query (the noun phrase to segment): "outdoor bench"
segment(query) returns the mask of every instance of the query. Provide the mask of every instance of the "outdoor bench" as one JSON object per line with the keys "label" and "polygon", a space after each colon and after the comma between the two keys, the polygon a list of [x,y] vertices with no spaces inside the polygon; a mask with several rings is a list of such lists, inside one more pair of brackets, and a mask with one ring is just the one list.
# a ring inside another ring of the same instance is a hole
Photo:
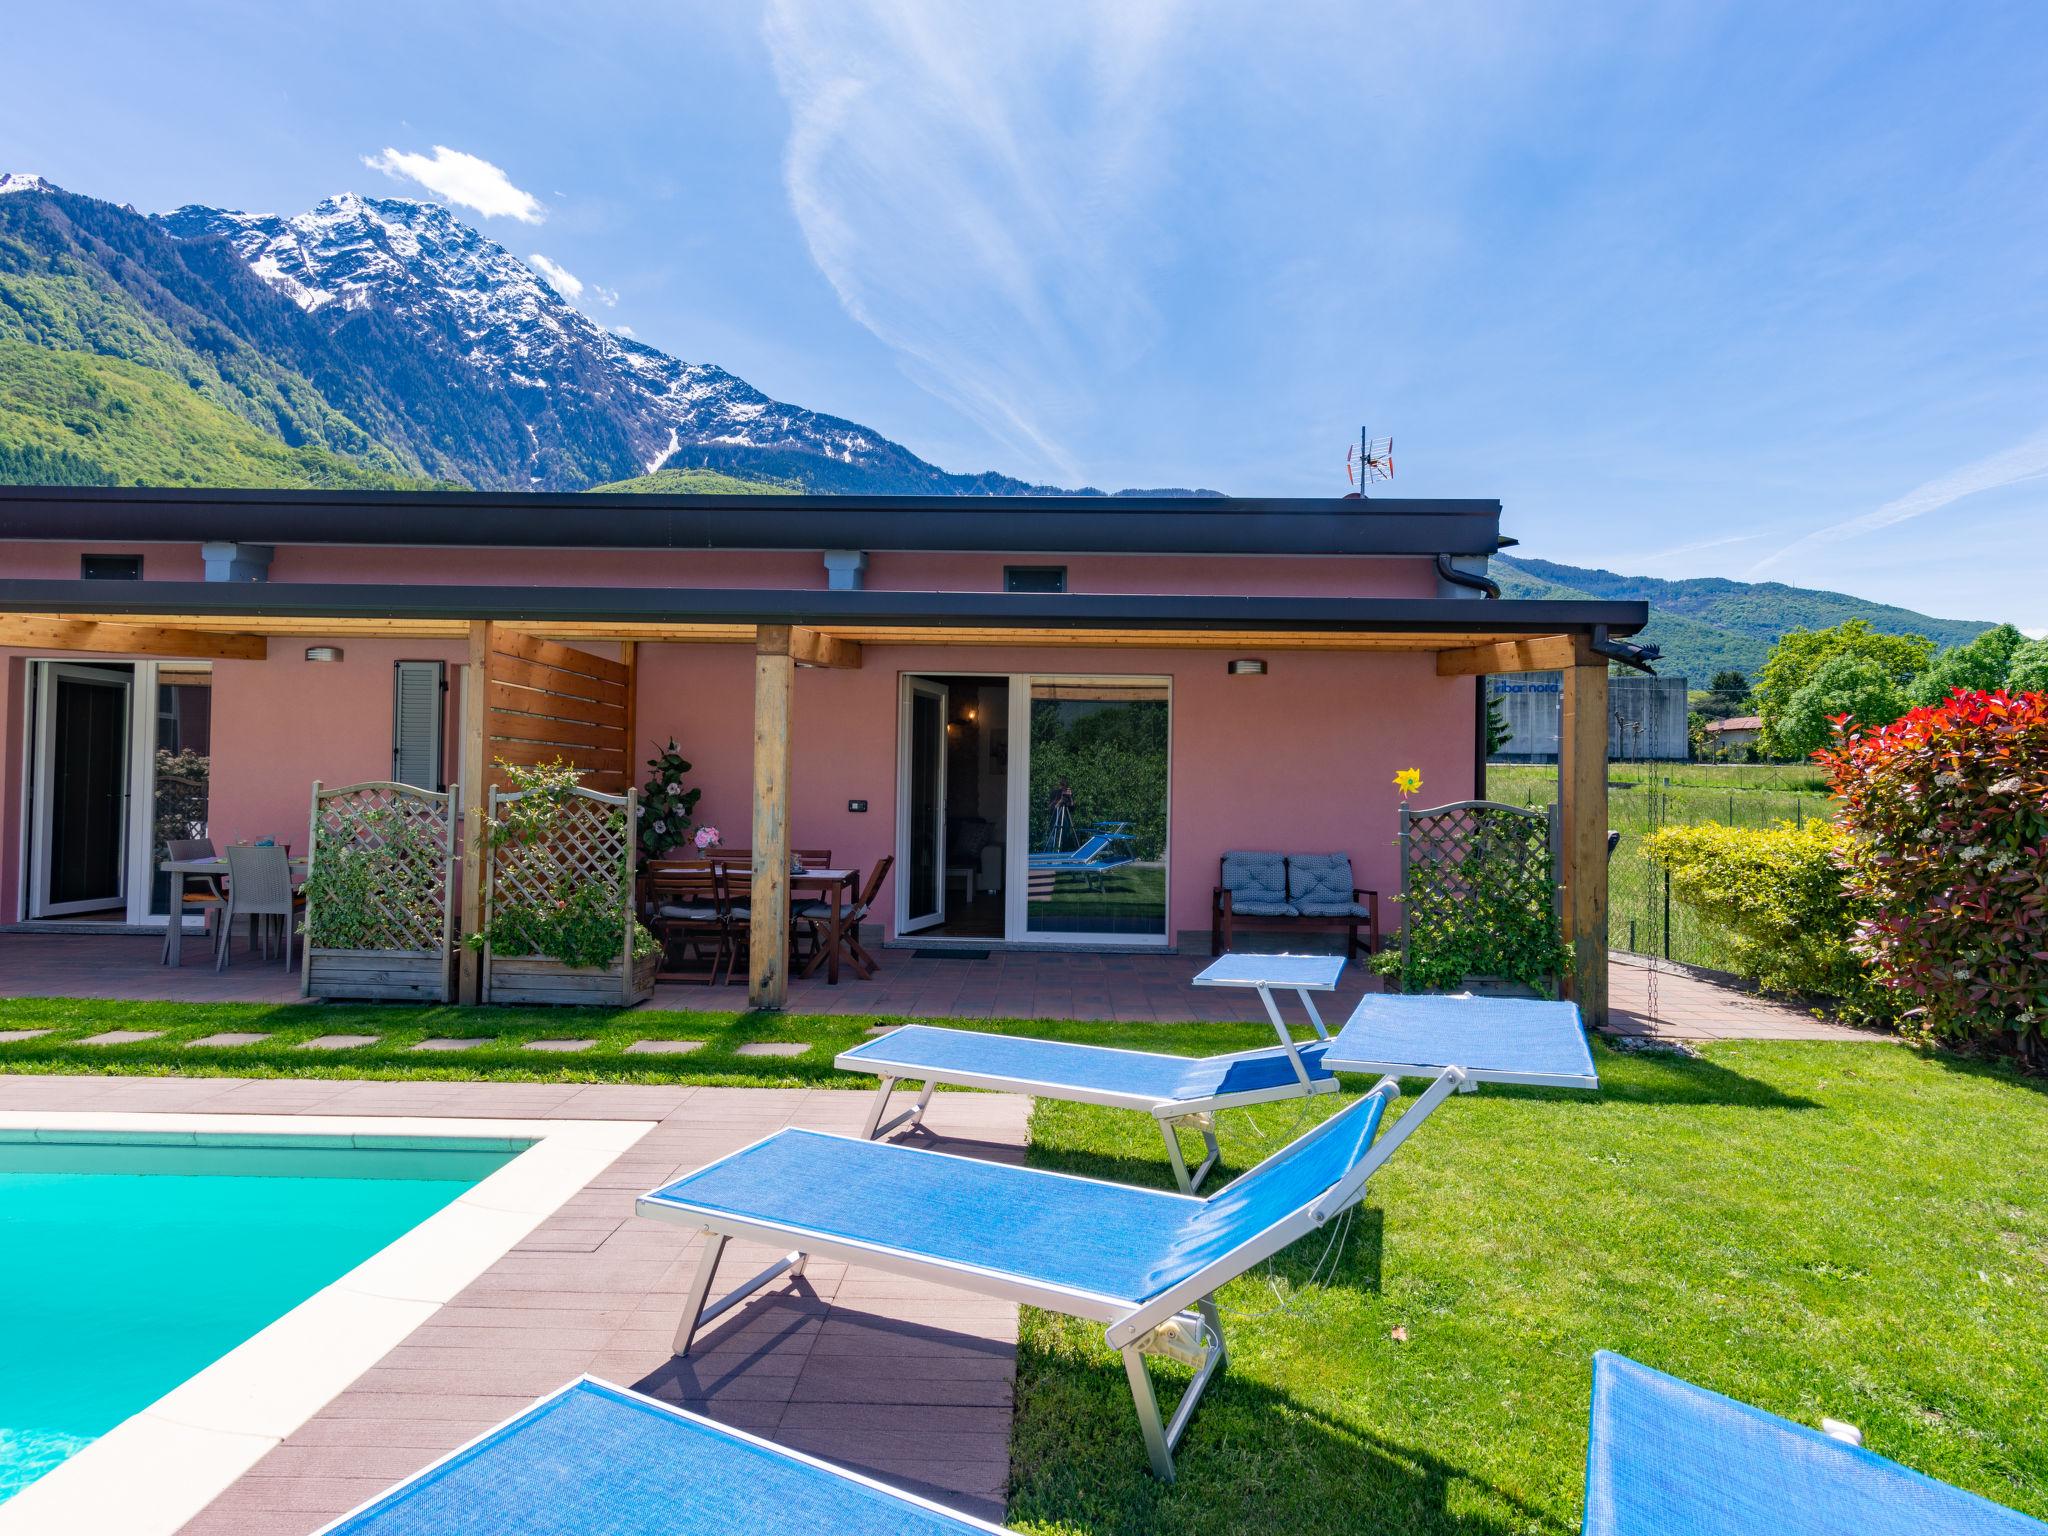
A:
{"label": "outdoor bench", "polygon": [[1226,852],[1220,862],[1220,878],[1212,896],[1212,957],[1233,947],[1233,935],[1240,930],[1345,933],[1347,959],[1372,953],[1379,944],[1378,892],[1354,887],[1350,857],[1340,853],[1286,855],[1266,852]]}

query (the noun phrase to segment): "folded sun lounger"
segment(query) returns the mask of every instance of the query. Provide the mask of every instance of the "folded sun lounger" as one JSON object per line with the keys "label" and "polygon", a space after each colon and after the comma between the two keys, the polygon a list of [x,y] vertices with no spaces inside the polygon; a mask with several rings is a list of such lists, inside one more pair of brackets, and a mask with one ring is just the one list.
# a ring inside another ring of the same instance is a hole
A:
{"label": "folded sun lounger", "polygon": [[[1369,1178],[1462,1079],[1452,1067],[1383,1135],[1378,1134],[1385,1108],[1399,1090],[1391,1077],[1212,1196],[1197,1197],[789,1128],[638,1199],[638,1214],[707,1232],[707,1244],[682,1311],[674,1348],[685,1355],[699,1329],[784,1273],[796,1274],[811,1254],[923,1278],[1105,1324],[1108,1343],[1121,1353],[1153,1472],[1172,1478],[1172,1450],[1225,1353],[1220,1318],[1212,1299],[1217,1288],[1337,1217],[1361,1198]],[[791,1248],[785,1257],[710,1306],[705,1305],[726,1242],[733,1237]],[[1197,1368],[1169,1422],[1163,1422],[1144,1359],[1152,1353],[1173,1356]]]}
{"label": "folded sun lounger", "polygon": [[1928,1536],[2043,1536],[2047,1525],[1838,1439],[1604,1351],[1595,1356],[1583,1536]]}
{"label": "folded sun lounger", "polygon": [[[842,1070],[878,1074],[882,1081],[862,1134],[871,1140],[907,1122],[918,1124],[938,1084],[997,1090],[1149,1112],[1157,1119],[1179,1187],[1192,1193],[1219,1157],[1212,1119],[1216,1111],[1336,1091],[1338,1080],[1323,1065],[1324,1042],[1296,1045],[1281,1026],[1284,1046],[1199,1058],[910,1024],[841,1053],[834,1064]],[[899,1080],[924,1084],[915,1105],[885,1122],[883,1116]],[[1191,1173],[1177,1138],[1182,1126],[1202,1134],[1208,1155]]]}
{"label": "folded sun lounger", "polygon": [[840,1536],[951,1536],[1004,1529],[603,1381],[585,1376],[323,1529],[319,1536],[659,1536],[752,1536],[771,1531],[831,1532]]}

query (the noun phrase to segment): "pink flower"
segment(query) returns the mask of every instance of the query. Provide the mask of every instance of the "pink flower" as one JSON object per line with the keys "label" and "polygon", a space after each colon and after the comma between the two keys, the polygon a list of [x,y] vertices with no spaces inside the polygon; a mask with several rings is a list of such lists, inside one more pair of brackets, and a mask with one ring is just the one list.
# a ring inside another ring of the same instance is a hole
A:
{"label": "pink flower", "polygon": [[717,827],[706,826],[697,831],[694,838],[695,846],[701,851],[720,845],[723,839]]}

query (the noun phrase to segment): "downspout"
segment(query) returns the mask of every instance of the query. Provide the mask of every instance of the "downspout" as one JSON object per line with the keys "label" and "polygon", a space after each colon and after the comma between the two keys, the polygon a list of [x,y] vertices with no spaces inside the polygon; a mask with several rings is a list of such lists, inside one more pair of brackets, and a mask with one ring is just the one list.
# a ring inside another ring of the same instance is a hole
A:
{"label": "downspout", "polygon": [[1661,648],[1653,644],[1644,644],[1610,638],[1608,625],[1594,625],[1588,647],[1592,652],[1647,675],[1656,676],[1652,663],[1661,657]]}
{"label": "downspout", "polygon": [[1486,575],[1459,569],[1448,554],[1440,552],[1435,555],[1435,569],[1440,579],[1453,585],[1481,592],[1485,598],[1498,599],[1501,595],[1501,589],[1498,583]]}

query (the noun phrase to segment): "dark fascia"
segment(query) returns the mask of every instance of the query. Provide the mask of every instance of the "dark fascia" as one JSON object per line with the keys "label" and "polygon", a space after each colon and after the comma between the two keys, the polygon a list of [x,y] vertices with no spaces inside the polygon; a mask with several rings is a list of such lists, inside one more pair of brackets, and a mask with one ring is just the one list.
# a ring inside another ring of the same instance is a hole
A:
{"label": "dark fascia", "polygon": [[0,539],[138,543],[216,540],[278,545],[733,549],[1256,555],[1490,555],[1500,547],[1500,502],[1492,500],[1074,497],[676,496],[573,493],[263,491],[68,487],[0,487]]}
{"label": "dark fascia", "polygon": [[961,627],[1540,634],[1587,632],[1604,625],[1612,635],[1634,634],[1648,623],[1648,604],[1638,602],[905,591],[481,586],[462,585],[175,582],[99,580],[0,580],[0,613],[39,614],[85,613],[129,617],[487,619],[520,624],[574,622],[851,625],[927,628]]}

